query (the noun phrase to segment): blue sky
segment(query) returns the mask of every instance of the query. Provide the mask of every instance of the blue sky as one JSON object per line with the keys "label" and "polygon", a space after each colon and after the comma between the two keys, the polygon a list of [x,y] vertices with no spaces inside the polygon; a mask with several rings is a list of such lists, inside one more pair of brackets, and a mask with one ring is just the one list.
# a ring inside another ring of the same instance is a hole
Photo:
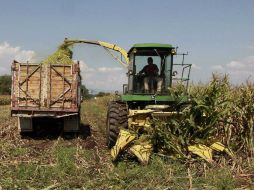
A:
{"label": "blue sky", "polygon": [[[254,0],[248,0],[239,1],[233,0],[162,0],[150,1],[146,0],[130,1],[109,0],[105,1],[68,0],[46,0],[42,1],[28,0],[0,0],[0,74],[9,73],[11,60],[16,59],[20,61],[30,60],[38,62],[54,51],[64,38],[100,40],[117,44],[127,50],[135,43],[151,42],[168,43],[178,46],[181,52],[190,52],[186,59],[186,63],[194,64],[191,75],[193,82],[201,81],[206,82],[211,78],[212,72],[229,73],[233,83],[242,83],[248,78],[254,82],[254,26],[253,22],[254,16]],[[121,89],[122,83],[126,81],[125,70],[108,55],[102,48],[84,45],[74,48],[75,59],[82,60],[82,72],[85,84],[91,89],[113,90]]]}

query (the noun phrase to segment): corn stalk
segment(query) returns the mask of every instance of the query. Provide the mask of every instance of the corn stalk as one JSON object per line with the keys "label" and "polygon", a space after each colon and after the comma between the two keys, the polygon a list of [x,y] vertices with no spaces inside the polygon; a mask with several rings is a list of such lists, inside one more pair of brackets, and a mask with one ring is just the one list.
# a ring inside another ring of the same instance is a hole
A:
{"label": "corn stalk", "polygon": [[[219,139],[218,131],[220,130],[220,125],[219,125],[222,121],[226,123],[227,121],[227,116],[230,115],[230,111],[233,105],[230,98],[230,86],[227,76],[219,77],[213,74],[213,79],[210,84],[203,88],[201,92],[195,92],[198,96],[193,98],[190,104],[186,106],[186,104],[182,110],[183,115],[175,118],[170,118],[166,121],[158,121],[158,120],[154,122],[154,128],[153,141],[158,151],[162,151],[165,155],[165,153],[171,154],[174,153],[179,156],[183,157],[187,157],[188,153],[187,146],[198,143],[206,144]],[[171,92],[171,95],[174,95],[177,100],[177,103],[181,102],[179,99],[182,94],[178,92]],[[179,107],[179,105],[175,105],[175,107]]]}

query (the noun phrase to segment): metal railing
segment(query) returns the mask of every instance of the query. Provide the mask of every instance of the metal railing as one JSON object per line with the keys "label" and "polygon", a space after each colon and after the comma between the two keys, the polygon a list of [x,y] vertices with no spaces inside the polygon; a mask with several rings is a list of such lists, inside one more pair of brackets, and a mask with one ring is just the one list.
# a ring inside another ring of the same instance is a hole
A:
{"label": "metal railing", "polygon": [[183,84],[185,83],[186,87],[187,88],[188,88],[190,77],[190,73],[192,64],[187,64],[181,63],[183,64],[173,64],[173,69],[174,67],[174,66],[178,66],[182,67],[181,70],[182,70],[181,73],[181,77],[177,77],[179,78],[175,77],[175,79],[172,75],[172,80],[176,81],[180,81],[182,85]]}

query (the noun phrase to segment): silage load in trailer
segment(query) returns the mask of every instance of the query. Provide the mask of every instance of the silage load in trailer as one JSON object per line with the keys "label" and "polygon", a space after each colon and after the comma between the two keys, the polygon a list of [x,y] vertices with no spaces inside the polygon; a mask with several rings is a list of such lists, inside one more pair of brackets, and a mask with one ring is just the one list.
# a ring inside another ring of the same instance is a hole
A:
{"label": "silage load in trailer", "polygon": [[64,43],[58,47],[57,51],[53,53],[53,54],[49,56],[44,60],[43,59],[42,64],[72,64],[74,63],[72,59],[73,52],[71,50],[69,46],[73,44],[71,44]]}

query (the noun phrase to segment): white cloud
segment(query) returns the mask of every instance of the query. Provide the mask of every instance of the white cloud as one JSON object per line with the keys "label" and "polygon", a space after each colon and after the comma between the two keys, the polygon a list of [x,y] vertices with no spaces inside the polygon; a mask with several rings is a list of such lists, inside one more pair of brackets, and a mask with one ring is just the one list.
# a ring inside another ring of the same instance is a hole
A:
{"label": "white cloud", "polygon": [[[81,72],[82,71],[86,73],[90,73],[95,72],[96,69],[94,68],[89,67],[82,59],[80,62],[79,60]],[[75,59],[74,61],[76,61]]]}
{"label": "white cloud", "polygon": [[1,44],[0,45],[0,75],[5,74],[9,74],[10,72],[10,70],[11,64],[13,60],[17,60],[19,62],[25,62],[29,61],[30,62],[34,62],[35,60],[35,52],[31,50],[24,50],[20,48],[22,47],[14,47],[9,44],[10,43],[5,42]]}
{"label": "white cloud", "polygon": [[85,86],[89,89],[94,90],[105,90],[109,91],[120,90],[122,89],[122,84],[126,83],[127,79],[126,75],[126,71],[122,68],[118,67],[92,67],[87,64],[83,61],[81,59],[80,63],[81,73],[83,81],[82,81]]}
{"label": "white cloud", "polygon": [[192,64],[192,68],[195,70],[201,70],[201,67],[195,64]]}
{"label": "white cloud", "polygon": [[246,47],[249,49],[254,49],[254,45],[250,45]]}
{"label": "white cloud", "polygon": [[116,72],[124,70],[123,69],[119,67],[100,67],[99,66],[98,71],[103,73],[112,72]]}
{"label": "white cloud", "polygon": [[242,62],[236,61],[231,61],[231,62],[227,64],[227,67],[230,69],[238,69],[236,70],[240,69],[241,70],[245,68],[245,66]]}
{"label": "white cloud", "polygon": [[227,67],[228,72],[230,75],[233,81],[239,83],[239,82],[243,82],[248,79],[254,81],[254,55],[250,56],[249,56],[241,60],[233,61],[232,61],[226,65]]}
{"label": "white cloud", "polygon": [[244,59],[243,62],[252,66],[253,69],[254,67],[254,55],[250,56],[249,56]]}
{"label": "white cloud", "polygon": [[245,71],[254,70],[254,55],[250,56],[249,56],[239,61],[235,61],[235,60],[230,62],[230,63],[227,64],[227,67],[230,69],[237,69]]}
{"label": "white cloud", "polygon": [[211,67],[213,69],[211,70],[219,71],[223,71],[224,69],[225,68],[221,65],[215,65]]}

